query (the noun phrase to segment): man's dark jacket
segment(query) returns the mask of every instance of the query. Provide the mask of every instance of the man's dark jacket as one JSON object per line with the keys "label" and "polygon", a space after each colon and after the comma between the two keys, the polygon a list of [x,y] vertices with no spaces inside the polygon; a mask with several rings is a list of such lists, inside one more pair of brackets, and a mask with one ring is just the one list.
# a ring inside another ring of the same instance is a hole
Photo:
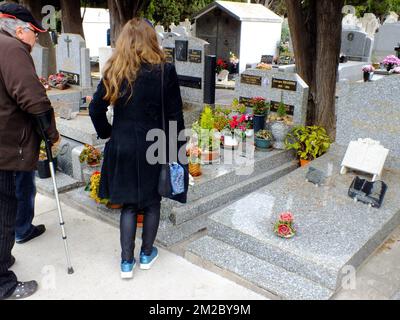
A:
{"label": "man's dark jacket", "polygon": [[[33,119],[33,115],[52,110],[51,104],[46,94],[45,88],[40,82],[35,70],[33,60],[30,54],[30,46],[24,43],[4,32],[0,32],[0,170],[19,171],[32,171],[36,169],[39,154],[40,138],[36,132]],[[59,135],[56,129],[54,116],[51,127],[48,131],[50,138],[53,142],[57,141]]]}

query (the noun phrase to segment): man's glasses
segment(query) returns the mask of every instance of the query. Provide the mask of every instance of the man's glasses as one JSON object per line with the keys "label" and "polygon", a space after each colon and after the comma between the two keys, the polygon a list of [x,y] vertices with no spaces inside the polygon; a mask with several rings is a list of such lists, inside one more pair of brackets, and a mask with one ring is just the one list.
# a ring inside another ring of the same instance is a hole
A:
{"label": "man's glasses", "polygon": [[37,39],[38,39],[39,33],[35,30],[28,27],[25,27],[34,33]]}

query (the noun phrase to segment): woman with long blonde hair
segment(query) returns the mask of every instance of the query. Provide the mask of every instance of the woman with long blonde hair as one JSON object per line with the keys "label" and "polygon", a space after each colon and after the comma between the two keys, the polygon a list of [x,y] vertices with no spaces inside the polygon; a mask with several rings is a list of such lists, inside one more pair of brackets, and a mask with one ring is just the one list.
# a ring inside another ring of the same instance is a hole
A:
{"label": "woman with long blonde hair", "polygon": [[[140,254],[140,269],[149,269],[158,257],[158,251],[154,244],[159,225],[161,196],[157,193],[161,164],[151,164],[146,157],[146,152],[153,142],[146,141],[147,134],[150,130],[163,128],[162,119],[162,93],[164,96],[165,120],[177,122],[178,132],[184,128],[182,105],[177,73],[174,66],[165,62],[164,54],[158,43],[156,33],[150,22],[140,18],[134,18],[125,25],[116,43],[115,51],[106,65],[102,79],[89,107],[91,118],[99,137],[103,139],[110,139],[105,146],[99,193],[99,197],[110,199],[111,203],[123,204],[120,221],[121,255],[121,278],[131,278],[136,262],[134,255],[136,228],[136,219],[138,211],[144,211],[142,243]],[[113,106],[114,112],[113,125],[108,124],[106,113],[109,105]],[[186,191],[176,200],[186,203]],[[178,147],[182,147],[185,142],[177,142]],[[163,73],[163,87],[161,77]]]}

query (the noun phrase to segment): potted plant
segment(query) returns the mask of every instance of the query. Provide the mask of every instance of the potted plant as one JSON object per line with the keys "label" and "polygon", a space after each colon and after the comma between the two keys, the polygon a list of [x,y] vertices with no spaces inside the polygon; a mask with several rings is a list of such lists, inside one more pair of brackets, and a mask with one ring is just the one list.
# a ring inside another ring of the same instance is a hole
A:
{"label": "potted plant", "polygon": [[253,124],[254,132],[256,133],[261,130],[265,130],[266,118],[270,109],[269,103],[266,102],[264,98],[260,97],[256,97],[252,99],[251,98],[250,104],[252,105],[254,117],[253,115]]}
{"label": "potted plant", "polygon": [[371,65],[366,65],[368,66],[364,66],[362,70],[364,74],[364,82],[368,82],[372,80],[373,73],[375,72],[375,68]]}
{"label": "potted plant", "polygon": [[[47,156],[46,150],[45,143],[43,140],[40,145],[39,160],[37,165],[37,169],[39,177],[39,178],[43,179],[50,178],[51,176],[50,168],[49,163]],[[56,170],[57,166],[57,150],[52,149],[53,155],[53,162],[55,170]]]}
{"label": "potted plant", "polygon": [[60,90],[64,90],[68,88],[69,87],[68,83],[68,79],[65,75],[61,73],[58,73],[54,75],[50,75],[48,79],[48,82],[50,86],[56,88]]}
{"label": "potted plant", "polygon": [[245,115],[246,131],[245,133],[248,138],[254,136],[254,132],[253,115],[251,114],[247,114]]}
{"label": "potted plant", "polygon": [[255,138],[255,146],[259,149],[265,150],[270,148],[272,143],[273,137],[271,132],[267,130],[261,130],[257,132]]}
{"label": "potted plant", "polygon": [[93,172],[90,178],[90,180],[86,186],[85,191],[86,191],[90,192],[89,197],[96,201],[96,203],[104,205],[110,209],[120,209],[124,206],[120,204],[112,204],[109,199],[103,199],[98,196],[99,188],[100,187],[101,173],[98,171],[94,171],[96,172]]}
{"label": "potted plant", "polygon": [[393,55],[389,55],[384,59],[382,63],[384,64],[387,69],[388,73],[389,72],[393,69],[398,66],[400,66],[400,59]]}
{"label": "potted plant", "polygon": [[197,145],[191,144],[187,150],[187,154],[189,162],[189,172],[193,177],[197,177],[202,175],[201,167],[201,150]]}
{"label": "potted plant", "polygon": [[222,58],[218,58],[220,59],[217,59],[216,66],[216,73],[219,74],[222,70],[226,70],[228,66],[228,65]]}
{"label": "potted plant", "polygon": [[295,126],[287,136],[285,142],[286,148],[289,150],[295,150],[300,160],[301,166],[305,166],[310,162],[326,153],[330,147],[331,143],[332,143],[330,138],[327,134],[325,128],[318,126]]}
{"label": "potted plant", "polygon": [[290,129],[290,127],[287,123],[285,118],[287,114],[286,108],[285,104],[281,101],[278,107],[277,112],[277,117],[275,121],[271,123],[271,127],[270,125],[271,130],[274,140],[274,148],[282,150],[285,149],[285,139]]}
{"label": "potted plant", "polygon": [[201,114],[200,123],[194,123],[192,129],[196,132],[198,139],[198,145],[201,149],[201,155],[203,163],[208,164],[213,163],[219,160],[220,154],[220,133],[214,128],[215,122],[213,112],[210,106],[206,106],[204,110]]}
{"label": "potted plant", "polygon": [[86,144],[85,144],[84,148],[81,153],[79,157],[80,162],[82,163],[86,162],[90,167],[98,167],[100,164],[102,157],[102,155],[100,150],[90,145]]}

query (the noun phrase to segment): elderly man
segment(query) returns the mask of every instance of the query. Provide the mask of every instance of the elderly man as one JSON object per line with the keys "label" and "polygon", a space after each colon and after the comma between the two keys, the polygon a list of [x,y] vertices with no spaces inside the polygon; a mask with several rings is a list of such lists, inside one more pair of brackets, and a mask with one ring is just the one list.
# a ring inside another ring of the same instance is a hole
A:
{"label": "elderly man", "polygon": [[[12,262],[11,252],[15,239],[15,230],[17,207],[16,189],[15,185],[17,172],[31,172],[35,170],[38,160],[40,137],[35,131],[33,117],[53,110],[44,88],[38,79],[30,53],[36,41],[38,32],[45,32],[40,23],[36,21],[28,10],[18,4],[8,3],[0,6],[0,299],[10,298],[15,299],[28,297],[36,291],[38,286],[37,281],[21,282],[17,281],[15,274],[7,270]],[[51,126],[47,133],[54,144],[60,139],[55,126],[54,113]]]}

